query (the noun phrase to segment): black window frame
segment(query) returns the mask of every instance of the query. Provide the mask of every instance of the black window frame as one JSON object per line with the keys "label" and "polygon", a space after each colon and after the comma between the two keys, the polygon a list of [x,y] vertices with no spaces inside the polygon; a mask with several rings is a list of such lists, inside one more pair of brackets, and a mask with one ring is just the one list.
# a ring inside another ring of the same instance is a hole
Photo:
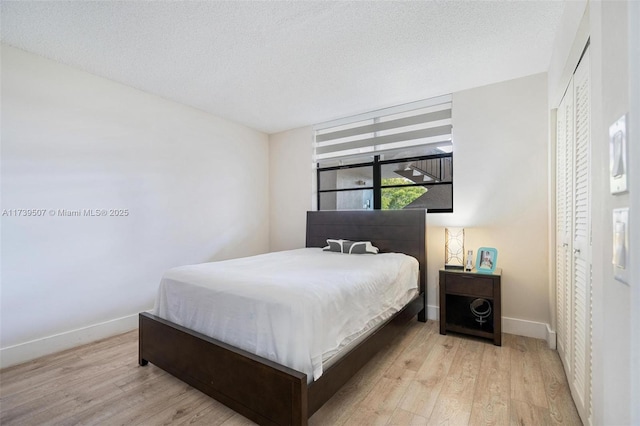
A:
{"label": "black window frame", "polygon": [[[321,194],[326,193],[332,193],[354,191],[373,190],[373,210],[382,210],[382,189],[390,188],[423,187],[438,185],[451,185],[451,208],[442,208],[428,209],[429,213],[453,213],[453,152],[449,153],[435,154],[402,158],[396,158],[388,160],[380,160],[380,155],[375,155],[372,161],[339,166],[321,167],[320,162],[316,163],[317,201],[317,210],[321,210]],[[438,158],[451,158],[451,181],[390,185],[382,185],[382,166],[388,164],[435,159]],[[320,176],[321,172],[326,171],[350,169],[361,167],[372,167],[373,185],[353,188],[328,189],[320,190]]]}

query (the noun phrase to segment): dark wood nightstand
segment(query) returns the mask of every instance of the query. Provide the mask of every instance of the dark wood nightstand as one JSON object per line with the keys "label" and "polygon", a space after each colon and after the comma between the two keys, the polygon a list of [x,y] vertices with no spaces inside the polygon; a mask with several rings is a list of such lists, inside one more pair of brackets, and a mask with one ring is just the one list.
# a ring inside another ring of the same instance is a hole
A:
{"label": "dark wood nightstand", "polygon": [[440,327],[440,334],[444,334],[448,331],[457,332],[492,339],[495,345],[501,346],[501,269],[496,269],[494,273],[482,273],[475,270],[468,272],[457,270],[441,269],[439,273]]}

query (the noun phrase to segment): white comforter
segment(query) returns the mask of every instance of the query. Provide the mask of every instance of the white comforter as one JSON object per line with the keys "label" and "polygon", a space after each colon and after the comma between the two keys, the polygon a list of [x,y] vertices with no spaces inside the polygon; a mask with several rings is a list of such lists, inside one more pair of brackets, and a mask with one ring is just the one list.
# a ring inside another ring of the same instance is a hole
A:
{"label": "white comforter", "polygon": [[308,378],[318,379],[323,373],[322,361],[356,336],[396,312],[414,296],[418,281],[418,260],[404,254],[352,255],[323,251],[318,248],[306,248],[231,260],[173,268],[163,275],[154,309],[155,315],[307,374]]}

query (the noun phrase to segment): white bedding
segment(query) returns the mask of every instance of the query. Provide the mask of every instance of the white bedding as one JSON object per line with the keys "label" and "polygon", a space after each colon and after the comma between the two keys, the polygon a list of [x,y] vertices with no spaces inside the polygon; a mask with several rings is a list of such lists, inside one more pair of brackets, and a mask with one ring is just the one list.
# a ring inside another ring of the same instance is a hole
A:
{"label": "white bedding", "polygon": [[324,252],[319,248],[306,248],[237,259],[174,268],[166,272],[162,279],[153,313],[163,318],[237,347],[305,373],[309,379],[317,380],[323,373],[323,360],[336,353],[342,346],[399,310],[417,293],[418,275],[418,261],[412,257],[397,252],[374,255],[350,255],[332,252]]}

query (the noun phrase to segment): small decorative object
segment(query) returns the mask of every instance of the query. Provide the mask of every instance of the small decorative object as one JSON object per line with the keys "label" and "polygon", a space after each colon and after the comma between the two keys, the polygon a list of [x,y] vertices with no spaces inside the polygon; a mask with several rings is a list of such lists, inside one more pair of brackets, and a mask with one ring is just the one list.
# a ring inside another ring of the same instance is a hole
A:
{"label": "small decorative object", "polygon": [[468,250],[467,253],[467,257],[466,262],[465,271],[470,271],[472,270],[474,266],[473,261],[473,250]]}
{"label": "small decorative object", "polygon": [[496,267],[497,259],[497,250],[494,248],[482,247],[478,250],[478,254],[476,264],[476,268],[478,272],[493,273]]}
{"label": "small decorative object", "polygon": [[457,269],[462,270],[464,267],[464,228],[445,228],[445,269]]}
{"label": "small decorative object", "polygon": [[490,302],[488,300],[481,298],[477,298],[470,303],[470,309],[473,314],[476,318],[476,321],[481,325],[486,322],[486,320],[491,314],[492,310]]}

